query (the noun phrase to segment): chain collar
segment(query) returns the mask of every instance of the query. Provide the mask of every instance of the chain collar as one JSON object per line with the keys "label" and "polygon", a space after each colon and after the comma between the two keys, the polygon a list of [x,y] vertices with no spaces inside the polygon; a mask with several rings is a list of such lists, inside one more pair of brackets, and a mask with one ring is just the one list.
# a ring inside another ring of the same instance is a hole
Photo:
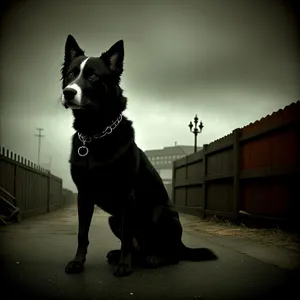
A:
{"label": "chain collar", "polygon": [[83,146],[80,146],[78,149],[78,155],[82,157],[86,156],[89,152],[89,150],[86,145],[86,143],[90,143],[93,139],[99,139],[104,137],[107,135],[111,134],[114,129],[118,126],[122,119],[122,114],[120,114],[118,118],[109,126],[107,126],[103,132],[99,134],[91,136],[87,136],[82,134],[78,132],[77,133],[79,139],[83,144]]}

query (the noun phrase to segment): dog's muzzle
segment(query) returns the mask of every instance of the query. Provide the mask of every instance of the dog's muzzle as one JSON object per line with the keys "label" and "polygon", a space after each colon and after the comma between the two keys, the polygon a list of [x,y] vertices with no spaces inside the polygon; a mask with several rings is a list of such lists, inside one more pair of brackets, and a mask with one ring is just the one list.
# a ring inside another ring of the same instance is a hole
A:
{"label": "dog's muzzle", "polygon": [[78,98],[78,93],[76,89],[68,87],[63,90],[62,101],[63,104],[65,108],[77,109],[81,107],[81,106],[77,98]]}

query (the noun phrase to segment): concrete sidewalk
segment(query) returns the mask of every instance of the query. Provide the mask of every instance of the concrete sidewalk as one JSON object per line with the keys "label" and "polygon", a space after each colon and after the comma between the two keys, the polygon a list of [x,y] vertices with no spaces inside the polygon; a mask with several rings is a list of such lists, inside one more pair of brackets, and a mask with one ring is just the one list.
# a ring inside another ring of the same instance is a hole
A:
{"label": "concrete sidewalk", "polygon": [[298,266],[299,256],[297,252],[274,248],[245,239],[213,236],[205,233],[188,230],[184,235],[184,242],[190,247],[209,247],[221,258],[217,261],[199,263],[189,262],[182,262],[178,265],[154,270],[137,269],[131,276],[124,278],[117,278],[113,276],[112,267],[107,264],[105,257],[109,250],[120,247],[120,243],[109,230],[107,222],[108,215],[96,208],[90,232],[90,243],[85,272],[77,275],[68,275],[64,273],[65,264],[73,257],[76,249],[77,219],[76,207],[74,206],[16,224],[1,228],[1,262],[2,268],[1,277],[1,292],[4,296],[3,285],[8,292],[4,299],[26,298],[55,299],[209,299],[284,299],[294,299],[293,293],[298,290],[299,275]]}

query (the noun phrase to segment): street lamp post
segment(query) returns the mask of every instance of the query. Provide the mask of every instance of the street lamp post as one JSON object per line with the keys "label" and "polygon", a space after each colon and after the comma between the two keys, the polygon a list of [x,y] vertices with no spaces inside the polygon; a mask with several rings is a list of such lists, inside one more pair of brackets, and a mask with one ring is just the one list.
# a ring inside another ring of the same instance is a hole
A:
{"label": "street lamp post", "polygon": [[[197,152],[197,135],[201,133],[204,126],[203,125],[202,121],[200,121],[199,128],[199,130],[197,126],[198,124],[198,120],[199,120],[197,116],[198,115],[195,115],[194,120],[194,125],[193,124],[192,121],[190,122],[188,126],[189,126],[190,130],[194,135],[194,152]],[[194,127],[193,129],[193,125],[194,126]]]}

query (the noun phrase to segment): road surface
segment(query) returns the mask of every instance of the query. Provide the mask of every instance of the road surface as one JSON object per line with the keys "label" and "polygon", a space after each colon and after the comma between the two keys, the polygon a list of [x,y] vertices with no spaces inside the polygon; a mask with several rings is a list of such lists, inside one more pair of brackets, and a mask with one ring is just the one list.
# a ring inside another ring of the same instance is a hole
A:
{"label": "road surface", "polygon": [[114,278],[112,267],[107,264],[105,256],[109,250],[119,248],[120,243],[110,231],[107,222],[108,216],[97,208],[95,212],[90,232],[90,243],[85,272],[81,274],[67,275],[64,271],[65,264],[73,257],[76,247],[77,222],[76,207],[73,206],[45,215],[23,221],[19,224],[15,224],[1,228],[1,298],[6,300],[11,299],[65,299],[172,299],[190,300],[195,299],[207,300],[212,299],[292,299],[297,298],[295,292],[299,293],[299,272],[296,266],[300,255],[294,252],[262,245],[246,239],[212,236],[205,233],[189,231],[184,234],[184,242],[190,247],[209,247],[221,258],[217,261],[199,263],[189,262],[181,262],[177,265],[154,270],[136,269],[131,276],[123,278]]}

